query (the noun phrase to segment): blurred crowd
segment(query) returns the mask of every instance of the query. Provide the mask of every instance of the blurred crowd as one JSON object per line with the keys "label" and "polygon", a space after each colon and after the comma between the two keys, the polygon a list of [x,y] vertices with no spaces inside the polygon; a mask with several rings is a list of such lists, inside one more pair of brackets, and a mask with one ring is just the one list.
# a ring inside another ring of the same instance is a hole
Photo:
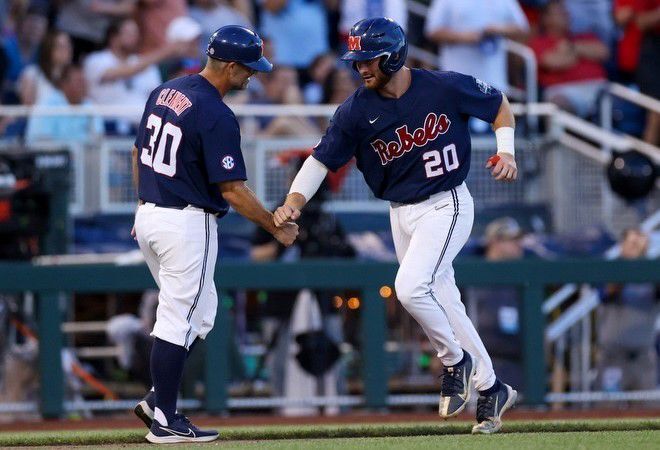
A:
{"label": "blurred crowd", "polygon": [[[1,0],[0,7],[0,83],[2,104],[60,106],[86,104],[141,108],[152,89],[166,79],[200,71],[205,44],[215,29],[231,23],[253,27],[266,39],[265,52],[276,64],[274,73],[255,76],[248,91],[229,101],[274,104],[342,102],[360,83],[351,67],[339,62],[338,57],[344,50],[351,25],[363,17],[390,16],[408,30],[413,45],[438,53],[437,67],[471,74],[506,91],[511,87],[523,87],[523,68],[517,60],[508,57],[504,38],[518,41],[532,48],[538,60],[538,84],[543,98],[588,119],[595,114],[598,97],[607,79],[625,83],[653,97],[660,97],[658,74],[660,70],[660,0],[419,0],[429,8],[425,17],[409,13],[406,0]],[[34,117],[27,120],[0,118],[0,136],[24,138],[28,144],[44,140],[84,140],[95,134],[133,135],[137,118],[125,117],[99,122],[87,117]],[[263,118],[248,130],[265,136],[319,134],[326,124],[302,118]],[[660,124],[657,114],[649,114],[646,119],[635,116],[633,123],[623,124],[625,130],[642,136],[649,142],[658,144]],[[411,65],[431,66],[430,62],[410,61]]]}

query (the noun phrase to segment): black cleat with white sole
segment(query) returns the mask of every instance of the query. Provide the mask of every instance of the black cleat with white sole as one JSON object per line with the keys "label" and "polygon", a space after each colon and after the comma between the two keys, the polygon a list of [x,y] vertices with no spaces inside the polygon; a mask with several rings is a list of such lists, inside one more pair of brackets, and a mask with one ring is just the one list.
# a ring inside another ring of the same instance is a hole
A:
{"label": "black cleat with white sole", "polygon": [[506,410],[514,406],[517,398],[517,391],[507,384],[497,381],[499,388],[498,390],[489,395],[480,395],[477,404],[477,413],[476,415],[477,423],[472,430],[472,434],[492,434],[498,432],[502,426],[502,416]]}
{"label": "black cleat with white sole", "polygon": [[441,395],[439,403],[439,415],[444,418],[449,418],[458,415],[465,407],[469,400],[476,368],[471,356],[468,352],[464,351],[464,356],[461,362],[453,366],[443,368],[443,373],[440,377],[441,381]]}
{"label": "black cleat with white sole", "polygon": [[154,419],[149,433],[145,436],[150,443],[164,444],[173,443],[196,442],[208,442],[216,440],[219,435],[217,431],[213,430],[201,430],[191,423],[189,419],[185,416],[180,414],[176,414],[174,420],[166,426],[160,424],[158,420]]}

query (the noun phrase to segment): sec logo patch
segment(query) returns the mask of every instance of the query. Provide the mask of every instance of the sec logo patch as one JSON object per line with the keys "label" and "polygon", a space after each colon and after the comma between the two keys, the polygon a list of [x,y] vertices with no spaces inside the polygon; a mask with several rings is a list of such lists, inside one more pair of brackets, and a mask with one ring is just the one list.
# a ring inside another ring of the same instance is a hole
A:
{"label": "sec logo patch", "polygon": [[487,95],[491,93],[492,89],[492,87],[487,83],[479,79],[475,78],[476,83],[480,91]]}
{"label": "sec logo patch", "polygon": [[232,156],[226,155],[222,160],[222,167],[227,170],[231,170],[233,169],[235,165],[234,159]]}

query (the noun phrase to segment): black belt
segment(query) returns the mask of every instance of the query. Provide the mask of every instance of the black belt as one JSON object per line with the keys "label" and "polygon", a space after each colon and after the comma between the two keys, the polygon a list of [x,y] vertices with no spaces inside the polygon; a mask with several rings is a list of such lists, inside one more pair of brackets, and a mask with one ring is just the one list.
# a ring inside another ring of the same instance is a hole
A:
{"label": "black belt", "polygon": [[397,206],[402,205],[412,205],[423,202],[427,200],[432,196],[428,195],[426,196],[420,197],[413,200],[402,202],[394,202]]}
{"label": "black belt", "polygon": [[427,196],[420,197],[413,200],[409,202],[404,203],[406,204],[415,204],[423,202],[427,200],[432,196],[428,195],[425,195]]}
{"label": "black belt", "polygon": [[182,210],[186,209],[188,206],[192,206],[199,209],[203,210],[203,212],[214,215],[214,216],[218,216],[219,214],[218,212],[208,208],[204,208],[198,207],[194,205],[176,206],[173,206],[156,204],[152,202],[146,202],[142,200],[140,200],[141,204],[147,203],[151,203],[160,208],[164,208]]}

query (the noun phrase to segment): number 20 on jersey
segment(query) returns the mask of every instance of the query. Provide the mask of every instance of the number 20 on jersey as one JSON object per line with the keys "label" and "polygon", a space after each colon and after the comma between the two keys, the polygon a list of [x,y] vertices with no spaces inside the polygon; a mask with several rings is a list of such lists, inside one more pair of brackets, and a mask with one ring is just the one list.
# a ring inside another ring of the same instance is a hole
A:
{"label": "number 20 on jersey", "polygon": [[431,178],[443,175],[445,172],[449,172],[459,167],[459,162],[456,150],[456,146],[453,143],[446,146],[442,149],[442,153],[438,150],[427,151],[422,156],[425,163],[426,178]]}

